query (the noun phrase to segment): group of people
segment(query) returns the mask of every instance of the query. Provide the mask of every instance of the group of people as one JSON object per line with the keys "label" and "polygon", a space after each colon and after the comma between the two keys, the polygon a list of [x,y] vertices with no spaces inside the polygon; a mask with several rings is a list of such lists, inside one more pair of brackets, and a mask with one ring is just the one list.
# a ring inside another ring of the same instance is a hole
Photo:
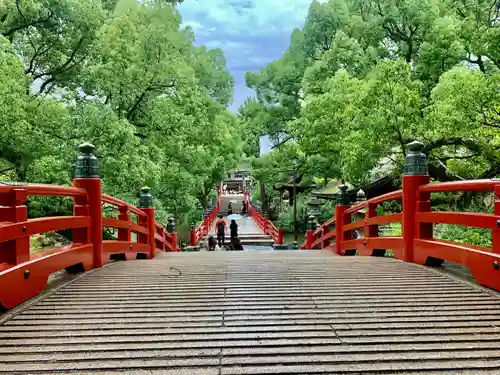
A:
{"label": "group of people", "polygon": [[[227,229],[226,226],[226,222],[223,218],[223,215],[219,215],[216,224],[216,234],[217,240],[212,236],[209,237],[208,242],[208,251],[214,251],[217,245],[222,249],[223,248],[230,251],[235,250],[244,250],[240,240],[238,237],[238,225],[235,219],[231,219],[229,227],[230,241],[230,245],[228,246],[225,245],[225,241]],[[242,204],[241,215],[244,216],[247,214],[248,207],[246,201],[243,201]],[[229,216],[233,214],[233,209],[232,202],[229,202],[227,211]]]}
{"label": "group of people", "polygon": [[239,195],[243,192],[241,188],[235,189],[228,189],[226,184],[222,185],[222,193],[225,195]]}
{"label": "group of people", "polygon": [[[244,200],[242,203],[242,207],[241,214],[243,216],[245,216],[247,212],[247,204]],[[233,214],[233,210],[232,203],[231,201],[228,205],[228,216]]]}
{"label": "group of people", "polygon": [[[209,238],[209,251],[215,250],[215,246],[218,244],[219,248],[225,247],[226,223],[222,215],[219,215],[219,218],[216,223],[216,227],[217,241],[212,237]],[[244,250],[238,237],[238,226],[234,218],[229,225],[230,239],[230,245],[228,250]]]}

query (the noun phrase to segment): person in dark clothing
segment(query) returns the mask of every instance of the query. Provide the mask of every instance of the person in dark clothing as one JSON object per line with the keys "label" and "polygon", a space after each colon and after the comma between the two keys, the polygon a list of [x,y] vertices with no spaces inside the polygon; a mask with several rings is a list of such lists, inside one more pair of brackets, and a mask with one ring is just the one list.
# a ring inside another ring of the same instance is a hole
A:
{"label": "person in dark clothing", "polygon": [[231,241],[232,246],[232,250],[235,251],[239,251],[244,250],[238,237],[233,237]]}
{"label": "person in dark clothing", "polygon": [[238,236],[238,226],[235,220],[233,219],[230,224],[230,236],[232,242],[232,239]]}
{"label": "person in dark clothing", "polygon": [[246,215],[247,211],[247,204],[244,200],[242,203],[242,216]]}
{"label": "person in dark clothing", "polygon": [[208,239],[208,250],[210,251],[214,251],[217,244],[217,242],[213,236],[210,236]]}
{"label": "person in dark clothing", "polygon": [[216,223],[217,239],[219,247],[221,248],[224,246],[225,240],[225,236],[226,224],[224,220],[222,215],[219,215],[219,219]]}
{"label": "person in dark clothing", "polygon": [[232,203],[230,202],[228,206],[228,216],[231,215],[232,215]]}

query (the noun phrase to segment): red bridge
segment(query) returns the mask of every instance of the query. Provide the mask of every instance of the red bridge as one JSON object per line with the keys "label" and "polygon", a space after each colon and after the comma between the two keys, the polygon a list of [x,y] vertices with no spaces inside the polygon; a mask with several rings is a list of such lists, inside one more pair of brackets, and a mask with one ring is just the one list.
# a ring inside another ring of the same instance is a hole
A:
{"label": "red bridge", "polygon": [[[430,184],[421,144],[414,142],[410,146],[402,190],[351,205],[344,186],[333,218],[314,230],[309,230],[302,250],[295,251],[179,253],[176,236],[155,221],[151,191],[143,188],[138,208],[103,193],[93,145],[81,145],[73,187],[38,185],[0,186],[0,304],[7,310],[0,318],[0,374],[413,374],[500,374],[500,269],[500,180],[483,180]],[[496,196],[493,214],[432,211],[431,193],[459,191],[492,191]],[[485,248],[433,238],[434,223],[463,225],[491,229],[492,248]],[[74,216],[28,219],[25,203],[30,196],[70,196],[74,202]],[[72,229],[72,246],[30,254],[29,238],[33,234]],[[279,244],[283,239],[283,232],[252,208],[253,221]],[[445,261],[468,267],[475,279],[459,276],[440,266]],[[402,211],[377,216],[377,206],[392,200],[402,201]],[[378,226],[397,222],[402,224],[402,236],[383,237]],[[195,231],[190,240],[197,242],[208,232],[217,209]],[[103,218],[103,205],[115,206],[116,216]],[[116,238],[103,240],[103,228],[115,228]],[[356,239],[352,234],[356,229],[363,234]],[[383,256],[390,249],[395,257]],[[48,283],[52,274],[60,274]]]}

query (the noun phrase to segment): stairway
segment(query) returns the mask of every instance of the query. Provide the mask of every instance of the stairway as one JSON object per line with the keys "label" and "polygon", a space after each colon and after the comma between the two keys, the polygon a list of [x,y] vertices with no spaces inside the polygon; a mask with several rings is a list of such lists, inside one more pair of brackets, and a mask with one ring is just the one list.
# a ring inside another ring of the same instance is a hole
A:
{"label": "stairway", "polygon": [[[247,213],[247,216],[236,220],[238,225],[238,237],[244,249],[248,247],[272,247],[274,243],[271,237],[262,232],[253,221],[251,217]],[[233,214],[240,214],[242,209],[242,204],[244,199],[244,195],[222,195],[220,203],[220,212],[225,218],[228,227],[231,221],[226,218],[229,203],[232,202]],[[215,227],[213,227],[209,234],[202,239],[204,243],[209,236],[213,236],[216,237],[215,232]],[[230,245],[230,238],[227,233],[225,240],[225,245]]]}
{"label": "stairway", "polygon": [[[269,236],[261,232],[258,228],[254,231],[248,231],[244,230],[249,226],[254,226],[256,227],[251,218],[247,216],[244,218],[237,221],[239,227],[238,230],[238,237],[244,249],[247,246],[261,246],[272,247],[274,243],[273,239]],[[215,229],[214,227],[203,239],[204,243],[210,235],[216,238]],[[225,245],[230,245],[230,238],[228,234],[226,234],[225,241]]]}
{"label": "stairway", "polygon": [[221,195],[220,208],[220,214],[227,216],[228,212],[228,206],[231,201],[232,203],[232,207],[233,213],[241,213],[243,200],[244,200],[244,196],[242,195],[223,195],[222,197]]}

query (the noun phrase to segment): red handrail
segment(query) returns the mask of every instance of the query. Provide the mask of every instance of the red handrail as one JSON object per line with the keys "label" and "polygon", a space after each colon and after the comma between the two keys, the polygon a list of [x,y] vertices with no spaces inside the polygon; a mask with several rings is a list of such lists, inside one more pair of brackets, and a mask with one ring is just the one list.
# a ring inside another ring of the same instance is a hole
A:
{"label": "red handrail", "polygon": [[251,203],[247,192],[244,192],[244,199],[247,204],[248,210],[252,218],[258,227],[266,234],[270,236],[273,240],[275,244],[279,245],[283,245],[284,235],[284,230],[281,228],[277,228],[269,219],[264,217],[259,211],[255,209]]}
{"label": "red handrail", "polygon": [[[428,175],[404,175],[403,180],[403,189],[376,197],[355,205],[337,205],[335,216],[315,230],[308,230],[302,249],[330,249],[341,255],[383,256],[388,248],[392,251],[395,257],[403,260],[420,264],[438,265],[445,261],[461,264],[468,267],[478,282],[500,291],[500,181],[495,179],[449,182],[430,184]],[[494,214],[463,212],[432,212],[430,193],[446,193],[459,191],[493,191],[496,197]],[[492,248],[484,248],[473,245],[437,239],[433,237],[433,224],[449,224],[492,229]],[[383,215],[377,215],[377,207],[382,203],[397,200],[402,201],[403,212]],[[402,236],[380,236],[379,226],[390,223],[402,223]],[[358,213],[362,216],[361,210],[365,210],[364,217],[357,219],[353,215]],[[354,231],[359,229],[361,233],[359,238],[353,236]]]}
{"label": "red handrail", "polygon": [[[107,263],[112,259],[134,259],[140,257],[154,257],[157,251],[177,251],[177,234],[168,232],[159,223],[154,221],[154,208],[140,209],[114,197],[101,193],[101,180],[97,178],[80,178],[74,180],[74,187],[65,186],[30,184],[0,185],[0,306],[6,308],[11,308],[36,295],[44,289],[50,274],[65,269],[71,272],[91,269]],[[48,217],[28,219],[26,202],[30,196],[57,196],[72,197],[74,201],[74,215],[63,217]],[[49,249],[30,254],[30,235],[68,229],[72,230],[73,236],[71,244],[62,248]],[[103,204],[111,205],[118,209],[118,218],[103,217]],[[101,228],[114,228],[117,232],[117,240],[103,240]],[[136,215],[137,222],[131,221],[131,215]]]}
{"label": "red handrail", "polygon": [[197,226],[191,230],[190,235],[190,245],[195,246],[208,234],[220,211],[220,204],[222,192],[219,186],[218,191],[218,200],[215,208],[213,208],[210,214],[204,218],[202,222]]}

